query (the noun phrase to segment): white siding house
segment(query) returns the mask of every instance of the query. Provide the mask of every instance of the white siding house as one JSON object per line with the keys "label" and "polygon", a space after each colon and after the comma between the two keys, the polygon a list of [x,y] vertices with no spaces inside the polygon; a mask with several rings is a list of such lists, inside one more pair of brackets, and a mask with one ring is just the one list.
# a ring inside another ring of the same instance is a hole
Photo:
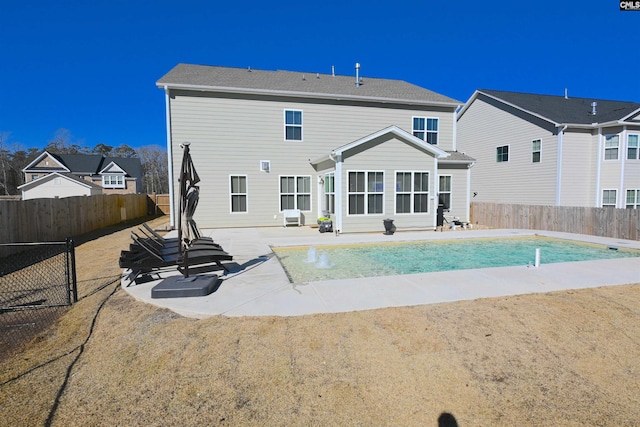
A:
{"label": "white siding house", "polygon": [[22,193],[22,200],[27,200],[41,198],[60,198],[78,196],[88,196],[102,194],[102,187],[95,184],[79,178],[75,175],[55,172],[31,181],[18,187]]}
{"label": "white siding house", "polygon": [[463,219],[468,219],[468,179],[473,159],[455,152],[455,110],[461,105],[458,101],[402,81],[321,74],[215,67],[180,64],[159,80],[156,85],[165,90],[168,147],[172,180],[172,225],[175,225],[178,172],[182,154],[180,143],[189,142],[192,160],[201,180],[199,205],[195,218],[201,227],[247,227],[279,225],[283,223],[283,210],[301,209],[303,224],[312,225],[328,210],[339,232],[378,231],[383,229],[382,219],[393,218],[397,229],[431,229],[435,227],[440,174],[449,175],[453,188],[450,195],[452,213]]}
{"label": "white siding house", "polygon": [[459,151],[472,153],[476,160],[471,185],[472,201],[538,205],[634,208],[640,207],[640,149],[638,140],[640,135],[640,103],[484,90],[477,90],[457,115],[457,143]]}

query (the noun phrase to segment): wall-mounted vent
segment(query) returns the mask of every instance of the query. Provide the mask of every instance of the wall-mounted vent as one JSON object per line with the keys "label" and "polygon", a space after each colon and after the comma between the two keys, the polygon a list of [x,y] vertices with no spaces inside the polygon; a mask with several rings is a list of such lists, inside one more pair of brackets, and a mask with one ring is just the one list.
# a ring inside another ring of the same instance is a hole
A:
{"label": "wall-mounted vent", "polygon": [[270,172],[270,161],[266,160],[262,160],[261,162],[260,160],[260,171],[263,172]]}

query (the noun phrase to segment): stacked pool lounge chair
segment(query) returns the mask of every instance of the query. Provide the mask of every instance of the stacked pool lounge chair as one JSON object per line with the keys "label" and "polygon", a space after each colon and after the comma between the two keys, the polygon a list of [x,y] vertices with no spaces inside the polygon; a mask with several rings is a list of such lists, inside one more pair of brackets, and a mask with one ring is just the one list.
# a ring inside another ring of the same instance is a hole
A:
{"label": "stacked pool lounge chair", "polygon": [[128,251],[121,251],[119,266],[128,270],[127,279],[131,285],[139,277],[173,269],[177,269],[182,275],[168,277],[152,288],[151,294],[152,298],[166,298],[204,296],[216,290],[219,283],[219,277],[215,274],[189,276],[189,268],[195,266],[203,267],[207,266],[228,271],[222,261],[230,261],[234,258],[209,237],[203,237],[198,229],[193,217],[199,196],[199,189],[196,185],[200,180],[194,167],[189,152],[189,143],[184,143],[182,147],[184,151],[180,177],[180,203],[178,227],[178,238],[164,238],[146,224],[137,232],[131,232],[132,242]]}

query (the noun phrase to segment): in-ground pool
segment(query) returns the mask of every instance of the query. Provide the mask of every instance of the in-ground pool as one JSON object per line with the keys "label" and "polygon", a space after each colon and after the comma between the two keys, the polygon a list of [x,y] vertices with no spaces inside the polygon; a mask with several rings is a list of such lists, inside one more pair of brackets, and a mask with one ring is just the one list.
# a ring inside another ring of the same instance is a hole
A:
{"label": "in-ground pool", "polygon": [[364,277],[383,276],[495,267],[534,265],[536,258],[536,249],[540,249],[540,264],[617,258],[640,257],[640,250],[619,250],[605,246],[537,236],[494,239],[475,239],[365,244],[354,245],[277,247],[272,248],[282,265],[292,283],[296,283]]}

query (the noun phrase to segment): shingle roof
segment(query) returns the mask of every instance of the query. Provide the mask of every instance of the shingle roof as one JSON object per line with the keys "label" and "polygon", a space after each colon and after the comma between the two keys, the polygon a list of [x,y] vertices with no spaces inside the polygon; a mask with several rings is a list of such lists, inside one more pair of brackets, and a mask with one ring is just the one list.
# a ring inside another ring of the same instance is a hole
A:
{"label": "shingle roof", "polygon": [[374,78],[363,76],[361,85],[357,88],[355,76],[350,76],[284,71],[271,71],[185,64],[179,64],[157,82],[157,86],[182,87],[195,87],[219,91],[238,91],[287,95],[343,99],[365,99],[381,101],[393,101],[405,103],[431,104],[456,106],[461,104],[461,102],[437,93],[403,81]]}
{"label": "shingle roof", "polygon": [[49,153],[54,157],[71,171],[71,173],[83,175],[94,175],[98,173],[105,167],[112,162],[116,164],[124,170],[129,177],[143,177],[140,158],[112,157],[104,157],[100,155],[74,154],[59,154]]}
{"label": "shingle roof", "polygon": [[[640,103],[605,100],[589,98],[581,98],[523,93],[480,89],[478,92],[494,97],[525,110],[536,114],[558,124],[586,124],[603,123],[620,120],[640,109]],[[591,114],[593,102],[597,102],[596,115]]]}

